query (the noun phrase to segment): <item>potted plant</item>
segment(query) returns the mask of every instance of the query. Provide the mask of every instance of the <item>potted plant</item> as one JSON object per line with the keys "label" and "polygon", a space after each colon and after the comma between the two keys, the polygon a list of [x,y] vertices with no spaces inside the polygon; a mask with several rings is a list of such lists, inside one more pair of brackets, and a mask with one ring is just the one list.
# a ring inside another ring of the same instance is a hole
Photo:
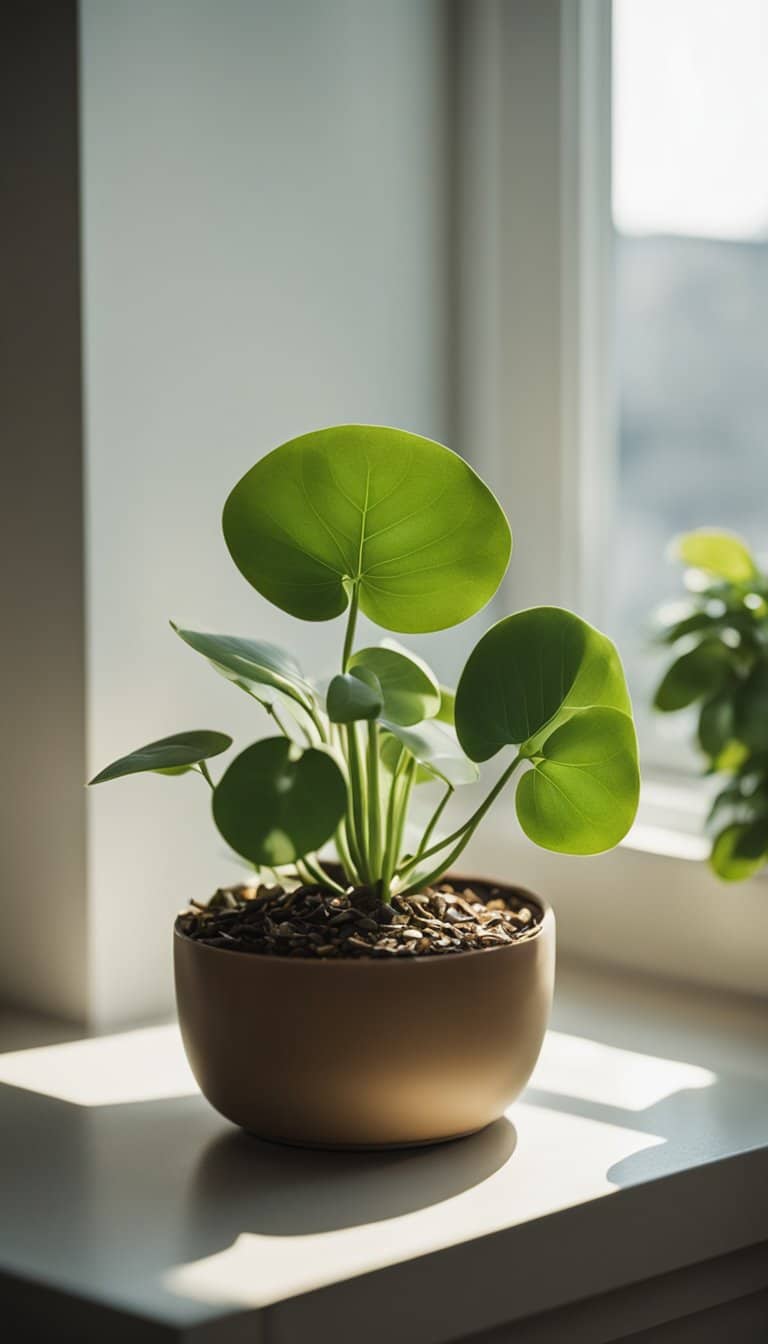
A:
{"label": "potted plant", "polygon": [[685,576],[689,599],[659,612],[659,641],[675,649],[675,657],[657,688],[653,705],[665,714],[698,705],[697,741],[706,761],[706,773],[724,775],[727,781],[714,800],[707,823],[712,839],[710,865],[723,881],[743,880],[758,871],[768,861],[768,577],[741,538],[727,532],[703,529],[683,535],[673,546],[677,557],[688,567]]}
{"label": "potted plant", "polygon": [[[433,441],[394,428],[348,425],[302,435],[264,456],[232,490],[223,511],[223,535],[236,566],[260,595],[304,622],[346,617],[339,668],[322,691],[288,653],[261,641],[175,629],[180,638],[265,710],[275,727],[272,735],[247,746],[214,781],[210,762],[232,745],[225,733],[187,732],[153,743],[110,765],[92,783],[140,771],[201,775],[211,789],[213,820],[227,843],[255,869],[252,880],[189,906],[174,927],[177,995],[184,1044],[203,1093],[227,1118],[260,1136],[322,1147],[421,1144],[469,1133],[496,1119],[525,1084],[538,1055],[549,1012],[554,968],[554,918],[545,901],[513,886],[446,876],[489,808],[514,777],[518,821],[534,843],[568,854],[593,854],[617,844],[633,821],[638,795],[636,741],[622,666],[611,641],[576,616],[553,606],[521,611],[494,624],[471,652],[455,693],[441,687],[425,661],[389,639],[359,648],[355,641],[358,613],[397,635],[434,631],[466,620],[490,600],[505,573],[512,545],[508,523],[493,494],[464,460]],[[446,835],[437,825],[454,790],[476,779],[479,764],[505,752],[503,768],[480,803]],[[404,842],[413,790],[436,781],[441,793],[416,843]],[[320,856],[333,840],[338,861]]]}

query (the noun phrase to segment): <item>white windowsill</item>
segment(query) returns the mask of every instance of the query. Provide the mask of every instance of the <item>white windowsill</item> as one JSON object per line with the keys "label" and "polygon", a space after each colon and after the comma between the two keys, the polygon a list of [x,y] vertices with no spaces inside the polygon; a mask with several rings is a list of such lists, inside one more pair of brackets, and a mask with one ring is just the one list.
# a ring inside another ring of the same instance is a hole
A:
{"label": "white windowsill", "polygon": [[[314,1153],[265,1144],[238,1134],[197,1096],[172,1025],[72,1044],[38,1045],[62,1037],[28,1021],[0,1021],[0,1148],[0,1308],[25,1313],[31,1339],[48,1339],[47,1323],[68,1338],[142,1340],[150,1326],[163,1327],[169,1340],[226,1344],[334,1340],[334,1344],[438,1344],[537,1317],[535,1340],[550,1344],[564,1336],[538,1314],[621,1300],[620,1323],[627,1334],[669,1317],[675,1275],[686,1274],[679,1315],[768,1286],[768,1209],[760,1193],[768,1176],[768,1092],[764,1009],[752,1001],[682,990],[572,966],[560,973],[552,1030],[530,1088],[504,1119],[474,1138],[431,1149],[375,1154]],[[722,1259],[727,1268],[694,1274],[694,1266]]]}

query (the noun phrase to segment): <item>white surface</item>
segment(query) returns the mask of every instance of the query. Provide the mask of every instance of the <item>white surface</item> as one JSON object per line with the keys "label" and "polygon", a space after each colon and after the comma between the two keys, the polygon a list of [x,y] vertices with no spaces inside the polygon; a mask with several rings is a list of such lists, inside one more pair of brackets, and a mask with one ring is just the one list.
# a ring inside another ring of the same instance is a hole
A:
{"label": "white surface", "polygon": [[[400,425],[439,439],[450,438],[449,279],[450,220],[446,72],[448,11],[436,1],[324,0],[162,0],[85,0],[81,7],[82,158],[87,470],[88,740],[90,771],[143,742],[191,726],[234,731],[240,747],[270,731],[259,709],[216,675],[170,633],[169,617],[197,628],[270,638],[309,658],[312,674],[336,663],[342,635],[337,623],[305,626],[282,615],[251,590],[232,565],[220,534],[220,511],[231,486],[268,448],[318,425],[359,420]],[[90,971],[93,1020],[104,1025],[159,1014],[171,1007],[169,919],[191,893],[205,894],[236,873],[211,823],[207,788],[194,778],[129,780],[88,794]]]}
{"label": "white surface", "polygon": [[[471,1139],[429,1149],[382,1153],[313,1153],[260,1143],[231,1129],[192,1092],[175,1026],[76,1043],[43,1045],[0,1055],[0,1268],[12,1278],[16,1275],[48,1283],[70,1295],[183,1327],[220,1319],[235,1339],[253,1339],[254,1311],[269,1308],[268,1340],[324,1338],[355,1339],[355,1312],[377,1301],[370,1337],[377,1341],[396,1331],[403,1344],[444,1340],[538,1308],[542,1246],[547,1266],[545,1307],[568,1302],[578,1255],[568,1219],[589,1215],[590,1270],[577,1281],[584,1292],[600,1292],[768,1237],[768,1213],[761,1194],[768,1129],[768,1054],[764,1015],[752,1004],[580,972],[561,976],[552,1031],[529,1090],[507,1117]],[[441,1286],[425,1314],[400,1319],[399,1278],[407,1298],[414,1272],[422,1283]],[[492,1275],[493,1294],[475,1280],[477,1239],[503,1234],[485,1242],[484,1273]],[[636,1240],[637,1200],[654,1220],[654,1237]],[[319,1289],[350,1292],[364,1275],[354,1297],[303,1296]],[[701,1220],[695,1207],[715,1199],[719,1217]],[[240,1336],[230,1317],[243,1310]]]}

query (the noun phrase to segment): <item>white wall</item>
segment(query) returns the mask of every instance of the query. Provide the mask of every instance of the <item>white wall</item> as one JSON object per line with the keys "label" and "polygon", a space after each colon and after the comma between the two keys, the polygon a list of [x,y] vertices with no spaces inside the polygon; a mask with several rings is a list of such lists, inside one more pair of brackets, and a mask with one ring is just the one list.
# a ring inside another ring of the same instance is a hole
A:
{"label": "white wall", "polygon": [[[144,741],[190,726],[234,731],[242,746],[266,730],[259,711],[177,641],[167,626],[169,616],[198,628],[264,636],[299,648],[313,670],[337,658],[338,626],[300,626],[272,608],[246,585],[228,558],[219,530],[220,508],[231,485],[265,451],[294,434],[322,424],[354,420],[394,423],[450,442],[452,391],[450,264],[452,238],[447,106],[451,55],[446,4],[410,0],[81,0],[83,259],[85,337],[88,753],[90,771]],[[176,908],[236,875],[210,822],[208,794],[201,779],[146,777],[94,789],[88,796],[91,1005],[98,1024],[157,1013],[171,1005],[170,922]]]}

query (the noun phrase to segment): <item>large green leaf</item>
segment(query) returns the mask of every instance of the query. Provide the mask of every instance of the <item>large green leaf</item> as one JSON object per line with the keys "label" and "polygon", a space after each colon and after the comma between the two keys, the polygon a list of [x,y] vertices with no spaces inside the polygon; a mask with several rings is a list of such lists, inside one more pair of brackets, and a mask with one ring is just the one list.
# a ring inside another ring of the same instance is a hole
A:
{"label": "large green leaf", "polygon": [[386,722],[382,725],[387,731],[382,742],[381,753],[383,763],[390,770],[394,769],[402,745],[414,757],[420,768],[415,782],[426,782],[437,777],[453,787],[475,782],[479,774],[476,764],[465,755],[452,731],[447,727],[429,719],[415,727],[408,727]]}
{"label": "large green leaf", "polygon": [[405,727],[437,715],[441,704],[441,694],[437,680],[422,660],[400,649],[384,646],[365,648],[355,653],[350,660],[350,670],[363,669],[375,676],[383,698],[382,716]]}
{"label": "large green leaf", "polygon": [[263,740],[250,746],[235,759],[224,774],[213,795],[213,816],[220,833],[236,852],[257,865],[277,866],[291,863],[323,845],[333,834],[346,809],[346,785],[340,770],[333,759],[321,749],[310,748],[302,752],[282,736]]}
{"label": "large green leaf", "polygon": [[543,728],[548,731],[576,709],[594,704],[630,713],[630,702],[619,654],[609,639],[575,615],[559,608],[541,607],[517,613],[498,622],[480,640],[467,661],[456,692],[455,715],[459,740],[467,755],[479,762],[490,758],[506,745],[525,744],[526,755],[534,753]]}
{"label": "large green leaf", "polygon": [[663,712],[675,712],[718,690],[728,671],[728,651],[720,641],[706,641],[675,660],[665,674],[656,692],[653,706]]}
{"label": "large green leaf", "polygon": [[232,739],[227,734],[204,730],[194,730],[173,735],[148,744],[113,762],[94,777],[89,784],[97,784],[139,772],[181,773],[192,766],[226,751],[232,745]]}
{"label": "large green leaf", "polygon": [[710,858],[710,865],[717,876],[726,881],[740,881],[749,878],[761,869],[768,860],[768,820],[762,819],[751,823],[730,825],[721,832],[714,842]]}
{"label": "large green leaf", "polygon": [[700,529],[681,536],[677,542],[677,550],[680,558],[690,566],[701,569],[715,576],[736,583],[747,582],[757,573],[752,555],[742,539],[731,533],[706,529]]}
{"label": "large green leaf", "polygon": [[520,778],[516,796],[517,815],[524,831],[537,845],[559,852],[584,855],[609,850],[625,836],[635,818],[639,794],[639,778],[634,727],[630,716],[613,708],[593,707],[576,711],[551,734],[541,746],[532,768]]}
{"label": "large green leaf", "polygon": [[173,629],[185,643],[208,659],[217,671],[246,691],[267,703],[271,703],[275,698],[268,693],[275,690],[307,707],[312,706],[313,692],[295,659],[289,654],[271,643],[233,636],[204,633],[179,628],[171,621]]}
{"label": "large green leaf", "polygon": [[332,723],[347,724],[358,721],[375,719],[381,714],[383,706],[383,693],[376,676],[365,667],[355,667],[348,673],[335,675],[329,685],[326,700],[327,714]]}
{"label": "large green leaf", "polygon": [[224,506],[223,531],[233,560],[249,582],[275,605],[304,620],[326,620],[342,614],[356,585],[361,609],[372,621],[393,631],[426,632],[458,624],[478,610],[492,597],[506,569],[512,544],[508,524],[495,497],[465,461],[438,443],[401,430],[366,425],[345,425],[317,431],[287,442],[263,458],[236,485]]}

